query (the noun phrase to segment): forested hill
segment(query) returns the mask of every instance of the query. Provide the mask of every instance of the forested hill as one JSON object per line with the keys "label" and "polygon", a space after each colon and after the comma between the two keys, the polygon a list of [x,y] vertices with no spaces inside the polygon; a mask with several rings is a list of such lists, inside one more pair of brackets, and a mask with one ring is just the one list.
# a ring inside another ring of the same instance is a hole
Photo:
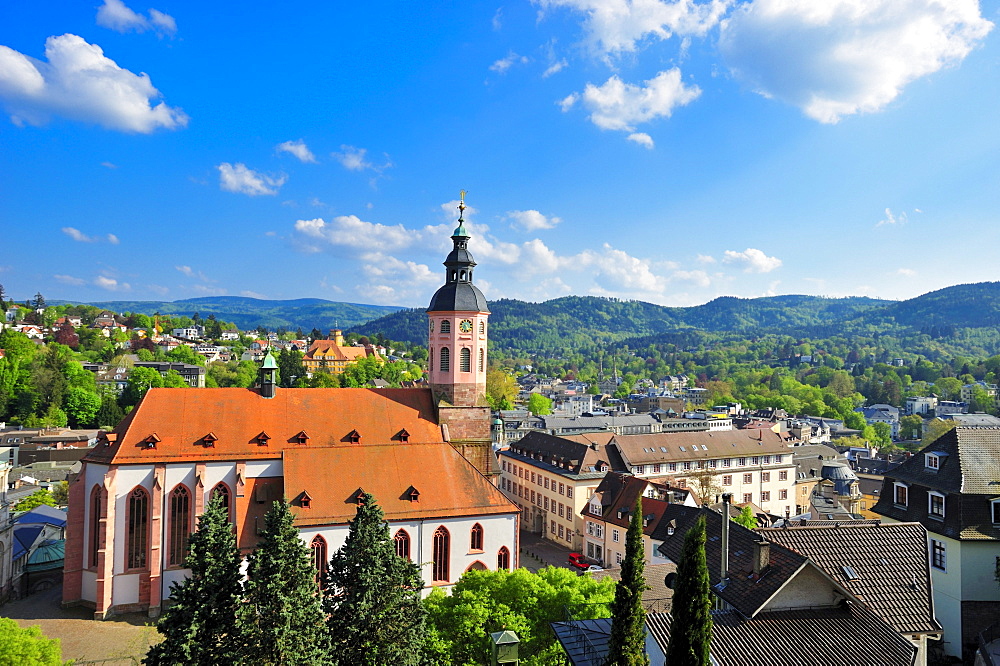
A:
{"label": "forested hill", "polygon": [[[688,347],[703,341],[707,333],[751,338],[767,334],[781,334],[804,338],[846,337],[880,335],[894,338],[898,345],[932,357],[941,353],[1000,354],[1000,281],[950,287],[901,302],[859,297],[837,299],[800,295],[793,295],[747,299],[723,296],[703,305],[688,307],[665,307],[643,302],[594,297],[565,297],[538,304],[506,299],[490,302],[491,341],[507,353],[551,354],[628,341],[644,344],[666,342]],[[424,344],[426,340],[426,317],[422,309],[399,311],[350,329],[363,334],[383,333],[387,338]]]}
{"label": "forested hill", "polygon": [[[117,313],[132,312],[151,315],[157,312],[162,314],[190,316],[197,312],[203,319],[212,313],[222,320],[232,322],[242,329],[251,329],[263,326],[273,330],[284,328],[293,331],[300,328],[307,333],[315,327],[325,332],[333,328],[347,328],[399,310],[399,307],[335,302],[322,299],[310,298],[290,300],[266,300],[246,297],[226,296],[194,298],[169,302],[145,301],[114,301],[88,303]],[[64,301],[51,301],[53,305],[67,303]]]}

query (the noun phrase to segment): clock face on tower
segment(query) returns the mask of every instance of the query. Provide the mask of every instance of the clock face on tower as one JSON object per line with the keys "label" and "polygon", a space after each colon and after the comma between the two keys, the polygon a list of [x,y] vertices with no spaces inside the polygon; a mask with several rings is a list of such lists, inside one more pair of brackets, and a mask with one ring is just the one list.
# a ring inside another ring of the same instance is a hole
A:
{"label": "clock face on tower", "polygon": [[459,328],[460,332],[465,333],[471,333],[473,328],[472,321],[468,319],[463,319],[459,324]]}

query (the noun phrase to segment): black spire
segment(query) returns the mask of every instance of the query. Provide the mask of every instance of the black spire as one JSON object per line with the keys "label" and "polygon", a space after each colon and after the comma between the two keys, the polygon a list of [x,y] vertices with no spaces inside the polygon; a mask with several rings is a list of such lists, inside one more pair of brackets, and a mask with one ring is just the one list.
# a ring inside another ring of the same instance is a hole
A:
{"label": "black spire", "polygon": [[476,263],[467,246],[470,237],[464,226],[464,195],[467,193],[463,190],[458,208],[460,212],[458,224],[452,235],[453,247],[443,264],[446,268],[446,282],[435,294],[427,311],[471,311],[488,312],[485,298],[479,290],[472,284],[473,272]]}

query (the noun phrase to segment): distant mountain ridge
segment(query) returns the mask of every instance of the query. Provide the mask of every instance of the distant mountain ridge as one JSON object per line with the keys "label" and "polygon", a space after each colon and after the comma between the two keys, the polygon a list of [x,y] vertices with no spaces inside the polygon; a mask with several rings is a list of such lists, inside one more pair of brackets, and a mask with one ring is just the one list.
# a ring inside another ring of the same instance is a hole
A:
{"label": "distant mountain ridge", "polygon": [[[246,330],[264,326],[270,329],[285,328],[293,331],[300,328],[307,333],[316,327],[325,333],[332,328],[346,329],[400,310],[400,307],[337,302],[316,298],[306,298],[287,300],[270,300],[236,296],[212,296],[186,299],[175,301],[109,301],[85,303],[119,313],[133,312],[151,315],[157,312],[162,314],[190,316],[196,312],[204,318],[211,314],[222,320],[232,322],[242,329]],[[52,305],[70,303],[69,301],[51,301]]]}
{"label": "distant mountain ridge", "polygon": [[[699,306],[669,307],[643,302],[591,296],[567,296],[536,304],[506,298],[490,302],[491,343],[508,352],[557,354],[570,350],[631,341],[646,343],[655,342],[696,343],[699,333],[723,333],[751,338],[766,334],[781,334],[806,338],[890,334],[914,348],[915,352],[930,355],[944,351],[992,355],[1000,352],[1000,281],[950,286],[903,301],[893,301],[862,297],[832,298],[803,295],[788,295],[754,298],[720,297]],[[263,327],[325,331],[335,327],[368,335],[381,333],[390,339],[426,344],[426,318],[424,309],[344,303],[312,298],[281,301],[229,296],[194,298],[171,302],[141,301],[109,301],[90,304],[114,311],[190,315],[197,312],[204,317],[212,313],[245,329]]]}

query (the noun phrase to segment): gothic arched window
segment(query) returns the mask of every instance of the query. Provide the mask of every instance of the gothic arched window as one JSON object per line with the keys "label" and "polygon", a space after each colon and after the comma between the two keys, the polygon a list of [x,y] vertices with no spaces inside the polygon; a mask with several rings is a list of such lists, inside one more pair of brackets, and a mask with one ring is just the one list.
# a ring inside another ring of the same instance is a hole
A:
{"label": "gothic arched window", "polygon": [[463,347],[460,351],[460,371],[465,372],[471,372],[471,349]]}
{"label": "gothic arched window", "polygon": [[169,502],[169,530],[168,565],[175,566],[183,565],[187,550],[188,540],[191,530],[191,508],[190,493],[184,485],[178,485],[171,494]]}
{"label": "gothic arched window", "polygon": [[210,498],[212,499],[219,498],[225,510],[227,517],[232,521],[231,496],[231,492],[227,484],[221,482],[213,488]]}
{"label": "gothic arched window", "polygon": [[325,540],[322,536],[318,535],[310,542],[311,558],[313,566],[316,571],[316,580],[319,587],[323,587],[328,564],[327,549],[327,545]]}
{"label": "gothic arched window", "polygon": [[470,541],[470,550],[477,551],[483,551],[483,543],[484,531],[482,526],[478,522],[471,528]]}
{"label": "gothic arched window", "polygon": [[89,540],[88,547],[89,563],[89,567],[93,568],[97,566],[98,562],[98,555],[100,544],[100,518],[102,509],[101,504],[101,486],[95,485],[92,491],[90,501]]}
{"label": "gothic arched window", "polygon": [[149,496],[145,489],[140,486],[132,490],[127,500],[126,521],[126,569],[144,569],[147,565],[147,548],[149,536]]}
{"label": "gothic arched window", "polygon": [[395,551],[396,555],[402,558],[410,559],[410,538],[408,533],[405,530],[401,529],[395,533],[394,537]]}
{"label": "gothic arched window", "polygon": [[445,582],[449,581],[450,561],[450,535],[447,529],[442,525],[435,530],[433,537],[433,581],[438,582]]}
{"label": "gothic arched window", "polygon": [[510,570],[510,552],[506,546],[504,546],[498,551],[497,560],[497,570]]}
{"label": "gothic arched window", "polygon": [[440,371],[450,371],[450,350],[447,346],[440,349]]}

